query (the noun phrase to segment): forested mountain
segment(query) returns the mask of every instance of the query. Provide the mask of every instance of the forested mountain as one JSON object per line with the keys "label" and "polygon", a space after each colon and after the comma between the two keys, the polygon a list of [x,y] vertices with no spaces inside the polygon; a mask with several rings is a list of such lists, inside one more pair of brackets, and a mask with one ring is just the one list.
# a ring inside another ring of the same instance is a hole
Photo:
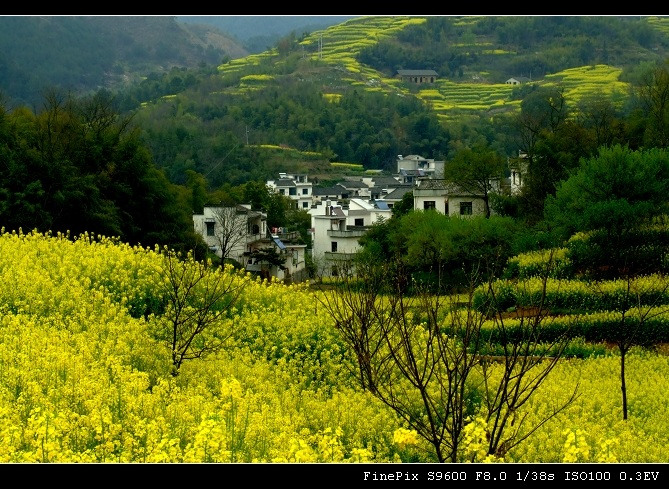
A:
{"label": "forested mountain", "polygon": [[[165,169],[171,181],[183,184],[187,168],[206,176],[212,187],[270,177],[277,167],[259,150],[262,145],[286,146],[303,151],[321,153],[326,160],[361,164],[370,169],[392,170],[397,154],[418,154],[439,159],[451,158],[458,149],[482,141],[492,145],[505,157],[517,154],[520,143],[508,118],[518,114],[523,99],[540,87],[562,90],[571,109],[596,97],[605,97],[617,111],[628,110],[631,85],[647,65],[664,61],[669,49],[665,19],[598,17],[473,17],[383,17],[353,19],[308,35],[286,37],[272,50],[221,65],[215,73],[201,74],[190,88],[180,91],[172,90],[173,81],[168,74],[153,82],[152,91],[146,86],[124,92],[120,100],[125,110],[147,102],[137,114],[158,165]],[[435,85],[401,84],[394,76],[398,69],[434,69],[440,74]],[[516,88],[503,83],[507,78],[520,75],[531,76],[534,83]]]}
{"label": "forested mountain", "polygon": [[102,88],[115,89],[137,82],[151,73],[169,70],[173,67],[188,68],[203,64],[216,65],[228,59],[243,57],[249,53],[238,42],[211,25],[186,24],[177,22],[174,17],[145,16],[0,16],[0,91],[11,103],[39,106],[42,94],[46,88],[58,86],[78,94],[85,94]]}
{"label": "forested mountain", "polygon": [[[664,17],[566,17],[357,17],[315,32],[285,35],[270,51],[239,57],[228,55],[222,63],[196,57],[212,51],[205,47],[180,50],[163,35],[179,39],[188,37],[174,18],[99,19],[91,25],[83,18],[21,18],[26,25],[57,23],[61,30],[27,30],[21,43],[2,32],[12,49],[2,50],[2,77],[20,64],[25,78],[3,78],[3,87],[35,87],[49,79],[56,90],[71,89],[80,101],[50,91],[48,97],[22,107],[5,102],[0,113],[0,157],[0,219],[15,226],[45,230],[88,229],[147,243],[192,244],[190,214],[205,203],[247,199],[243,186],[261,185],[280,171],[300,171],[325,180],[332,163],[358,164],[364,170],[395,172],[397,155],[415,154],[451,162],[464,150],[497,155],[505,162],[526,153],[530,169],[522,197],[498,203],[500,211],[535,224],[542,220],[544,201],[583,159],[594,156],[600,147],[620,144],[635,149],[669,146],[669,76],[669,24]],[[435,84],[405,84],[394,75],[398,69],[429,69],[439,72]],[[506,78],[530,74],[531,82],[518,86],[504,84]],[[117,53],[116,71],[102,62],[106,55]],[[18,57],[28,40],[43,47]],[[67,50],[86,37],[91,49]],[[127,74],[129,83],[121,86],[109,81]],[[107,34],[113,24],[121,38]],[[162,29],[145,29],[148,21]]]}

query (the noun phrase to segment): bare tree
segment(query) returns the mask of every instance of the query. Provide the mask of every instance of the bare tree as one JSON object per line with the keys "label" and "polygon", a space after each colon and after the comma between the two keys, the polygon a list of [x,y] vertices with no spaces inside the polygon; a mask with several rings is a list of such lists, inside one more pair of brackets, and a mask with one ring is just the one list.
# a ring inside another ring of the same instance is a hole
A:
{"label": "bare tree", "polygon": [[[664,299],[669,289],[669,282],[664,275],[660,274],[654,278],[626,276],[626,289],[618,299],[615,310],[619,314],[618,327],[612,329],[608,340],[614,343],[620,352],[620,373],[623,419],[628,419],[627,387],[626,382],[626,361],[627,355],[632,347],[637,346],[644,348],[651,348],[657,345],[657,338],[653,335],[644,333],[651,320],[659,316],[669,314],[669,307]],[[595,285],[597,291],[601,292],[601,281]],[[641,283],[645,282],[645,290]],[[652,289],[652,293],[647,292]]]}
{"label": "bare tree", "polygon": [[352,268],[344,262],[340,264],[338,278],[333,289],[326,290],[319,296],[319,300],[325,307],[328,313],[335,322],[335,326],[351,349],[355,358],[354,364],[357,369],[355,374],[362,388],[378,395],[377,382],[379,377],[371,360],[381,354],[384,342],[382,321],[384,305],[380,302],[383,283],[383,267],[377,267],[370,263],[361,260],[358,264],[364,280],[355,280],[352,273]]}
{"label": "bare tree", "polygon": [[[528,426],[516,415],[556,365],[569,341],[566,332],[543,349],[547,340],[540,335],[543,317],[537,316],[515,328],[507,328],[501,314],[492,316],[492,327],[487,326],[489,319],[484,312],[495,309],[497,300],[491,288],[483,312],[474,307],[472,298],[479,273],[472,272],[468,298],[464,307],[442,294],[431,293],[411,278],[399,259],[379,263],[368,258],[357,262],[356,275],[340,274],[336,285],[328,294],[319,297],[351,351],[358,368],[358,378],[361,385],[390,408],[432,446],[434,458],[440,462],[459,462],[464,458],[464,429],[472,416],[482,413],[488,423],[488,454],[500,457],[525,439],[540,426],[567,407],[575,399],[576,391],[538,423]],[[497,358],[489,354],[494,349],[502,352]]]}
{"label": "bare tree", "polygon": [[232,251],[244,244],[248,233],[248,219],[247,214],[236,206],[221,206],[214,208],[213,212],[215,221],[214,233],[214,237],[221,252],[221,261],[231,258]]}
{"label": "bare tree", "polygon": [[[510,327],[507,319],[498,305],[499,302],[491,283],[487,284],[490,305],[495,312],[490,336],[500,354],[494,356],[482,355],[480,364],[483,374],[483,380],[486,386],[484,399],[486,416],[489,430],[487,434],[489,455],[504,457],[507,452],[527,438],[549,420],[557,415],[575,401],[578,396],[578,385],[574,386],[572,393],[553,407],[553,411],[531,426],[525,425],[526,417],[518,414],[521,407],[526,404],[556,366],[562,359],[572,337],[569,325],[553,336],[542,333],[554,328],[545,328],[551,320],[546,302],[546,285],[553,266],[552,255],[542,275],[542,291],[537,301],[526,308],[528,312],[517,315],[518,323]],[[496,375],[496,371],[501,371],[501,375]]]}
{"label": "bare tree", "polygon": [[167,250],[164,254],[163,285],[163,296],[166,302],[165,311],[155,329],[155,336],[169,347],[172,353],[172,375],[177,376],[180,368],[184,361],[197,358],[219,350],[235,332],[235,325],[231,320],[233,309],[248,280],[243,272],[235,272],[231,266],[223,267],[213,267],[207,262],[195,261],[191,252],[184,257]]}

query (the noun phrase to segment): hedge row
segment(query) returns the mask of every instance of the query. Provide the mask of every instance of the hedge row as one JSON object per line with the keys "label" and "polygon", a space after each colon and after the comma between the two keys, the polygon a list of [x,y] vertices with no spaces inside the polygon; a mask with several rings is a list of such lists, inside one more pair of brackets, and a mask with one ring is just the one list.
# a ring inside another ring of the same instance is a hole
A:
{"label": "hedge row", "polygon": [[658,274],[634,279],[629,282],[625,280],[598,281],[590,282],[550,278],[546,280],[544,293],[544,280],[539,278],[531,278],[522,281],[498,280],[492,284],[492,290],[486,285],[476,290],[473,297],[473,305],[477,310],[491,314],[521,307],[535,307],[543,303],[543,307],[554,312],[615,311],[625,311],[639,306],[650,307],[666,305],[669,310],[669,281]]}

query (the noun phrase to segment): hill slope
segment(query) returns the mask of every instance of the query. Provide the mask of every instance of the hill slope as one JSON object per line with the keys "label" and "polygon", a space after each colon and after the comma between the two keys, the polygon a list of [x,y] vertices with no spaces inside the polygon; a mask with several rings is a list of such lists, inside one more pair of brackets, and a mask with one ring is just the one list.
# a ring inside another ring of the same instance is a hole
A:
{"label": "hill slope", "polygon": [[134,82],[152,72],[168,70],[172,67],[195,67],[201,63],[218,64],[224,59],[244,57],[249,53],[236,41],[212,26],[177,23],[174,17],[132,16],[109,17],[105,16],[5,17],[0,18],[0,86],[5,97],[15,104],[39,105],[44,88],[58,86],[81,94],[103,88],[114,89]]}
{"label": "hill slope", "polygon": [[[362,164],[367,169],[393,170],[397,154],[417,154],[438,159],[448,158],[455,149],[478,139],[476,124],[498,124],[484,129],[486,139],[494,141],[505,156],[517,154],[518,144],[508,135],[510,124],[499,115],[516,114],[524,97],[536,87],[563,87],[568,104],[577,104],[586,96],[604,96],[620,106],[624,103],[636,71],[645,64],[663,61],[669,52],[666,18],[521,18],[384,16],[356,18],[294,39],[285,39],[273,49],[222,63],[215,72],[184,91],[170,90],[170,83],[164,83],[165,90],[149,99],[134,98],[143,103],[138,119],[148,131],[147,141],[159,166],[166,169],[171,181],[183,183],[185,169],[192,169],[206,176],[212,186],[267,178],[268,163],[251,152],[254,145],[289,147],[305,152],[318,152],[328,161]],[[440,74],[437,83],[418,85],[403,83],[394,76],[397,69],[434,69]],[[503,83],[506,79],[532,71],[532,84],[517,87]]]}

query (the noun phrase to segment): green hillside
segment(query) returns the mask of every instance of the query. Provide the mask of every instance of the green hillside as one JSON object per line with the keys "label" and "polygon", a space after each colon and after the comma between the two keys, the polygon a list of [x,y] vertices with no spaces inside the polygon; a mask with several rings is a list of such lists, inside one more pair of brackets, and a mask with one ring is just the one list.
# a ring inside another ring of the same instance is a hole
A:
{"label": "green hillside", "polygon": [[56,87],[81,95],[103,88],[117,90],[137,83],[152,73],[159,73],[175,68],[195,68],[203,64],[216,65],[225,59],[245,56],[249,53],[238,42],[211,26],[178,23],[174,17],[160,16],[0,16],[0,92],[14,105],[41,106],[40,96],[45,89]]}
{"label": "green hillside", "polygon": [[[485,25],[490,23],[490,18],[476,17],[451,20],[454,33],[452,37],[461,42],[449,42],[449,49],[466,52],[469,57],[460,76],[442,76],[433,86],[410,87],[402,85],[392,72],[378,70],[362,62],[364,51],[384,43],[402,44],[401,35],[412,27],[424,25],[433,19],[417,17],[361,17],[309,34],[298,42],[302,65],[308,61],[339,70],[341,76],[337,79],[348,87],[399,95],[414,94],[425,102],[445,120],[452,120],[461,116],[491,112],[518,111],[520,99],[516,94],[518,88],[504,83],[505,79],[521,74],[513,70],[528,56],[519,50],[508,50],[502,45],[496,44],[492,33],[485,30]],[[567,97],[574,105],[589,95],[610,96],[618,102],[627,94],[630,84],[621,80],[622,71],[646,60],[660,60],[666,54],[669,40],[669,19],[651,17],[636,21],[652,39],[646,48],[629,40],[605,56],[593,47],[592,64],[572,65],[565,61],[564,69],[535,78],[532,83],[541,86],[563,86]],[[220,74],[227,75],[246,72],[253,66],[260,71],[263,67],[281,65],[284,57],[277,48],[263,53],[231,61],[219,67]],[[543,56],[550,56],[558,51],[553,39],[542,41]],[[323,95],[330,98],[343,88],[331,89],[324,85]],[[408,66],[404,69],[431,69],[435,66]],[[600,59],[611,58],[612,64],[602,63]],[[582,29],[588,29],[587,21],[582,21]],[[498,72],[494,75],[487,71],[492,67]],[[576,45],[577,41],[570,41],[565,44]],[[566,61],[572,55],[562,54]],[[536,51],[535,57],[539,58],[541,53]],[[578,32],[573,35],[578,40]]]}

